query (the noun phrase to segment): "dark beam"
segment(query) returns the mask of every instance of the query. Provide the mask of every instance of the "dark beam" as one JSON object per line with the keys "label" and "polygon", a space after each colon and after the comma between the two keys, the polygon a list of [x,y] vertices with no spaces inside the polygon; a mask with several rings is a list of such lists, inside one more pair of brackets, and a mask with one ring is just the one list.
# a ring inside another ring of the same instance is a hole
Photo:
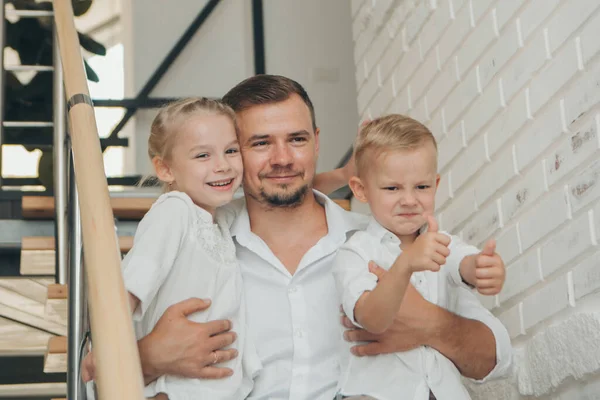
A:
{"label": "dark beam", "polygon": [[[137,96],[138,99],[144,98],[148,96],[158,83],[172,64],[210,15],[221,0],[210,0],[204,7],[195,19],[180,38],[175,45],[162,61],[158,67],[143,87]],[[115,138],[125,125],[131,118],[135,114],[136,110],[132,108],[128,108],[124,116],[113,129],[109,137]]]}
{"label": "dark beam", "polygon": [[263,0],[252,0],[253,35],[254,47],[254,54],[255,74],[266,74],[265,46],[264,26],[263,13]]}

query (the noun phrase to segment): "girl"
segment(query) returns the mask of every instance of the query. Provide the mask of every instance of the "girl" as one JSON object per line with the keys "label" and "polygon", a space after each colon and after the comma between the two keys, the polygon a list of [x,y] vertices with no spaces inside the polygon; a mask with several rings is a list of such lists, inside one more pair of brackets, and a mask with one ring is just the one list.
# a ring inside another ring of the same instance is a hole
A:
{"label": "girl", "polygon": [[191,98],[175,102],[160,110],[152,124],[148,145],[148,152],[157,176],[166,185],[167,191],[160,196],[139,224],[134,239],[134,245],[123,261],[124,282],[130,298],[130,303],[138,339],[148,334],[168,307],[191,297],[210,298],[212,306],[207,310],[190,316],[191,321],[202,322],[218,319],[229,319],[238,336],[233,346],[238,352],[238,357],[219,366],[233,369],[233,375],[223,380],[197,380],[164,375],[146,387],[144,395],[169,400],[208,398],[213,399],[244,399],[252,388],[252,379],[260,368],[260,362],[245,332],[246,326],[241,275],[236,263],[235,248],[226,224],[215,220],[216,209],[232,200],[234,193],[241,183],[243,166],[236,135],[235,116],[231,109],[218,101],[199,98]]}
{"label": "girl", "polygon": [[[190,315],[190,321],[201,322],[222,319],[229,319],[238,338],[231,347],[237,349],[238,357],[218,365],[231,369],[234,373],[225,379],[202,380],[163,375],[145,388],[145,394],[157,400],[208,399],[245,399],[252,389],[253,381],[261,366],[252,344],[247,336],[241,272],[237,266],[235,248],[226,222],[214,218],[216,209],[232,200],[234,193],[241,183],[243,166],[236,134],[235,114],[229,107],[218,101],[201,98],[190,98],[175,102],[161,109],[152,124],[148,147],[148,152],[157,176],[166,185],[166,192],[159,197],[139,224],[134,239],[134,245],[123,261],[124,284],[128,292],[137,338],[148,335],[168,307],[191,297],[211,298],[211,307],[202,312]],[[340,171],[350,175],[353,171],[343,169],[320,175],[319,186],[325,188],[336,186]],[[84,364],[93,364],[90,352]]]}

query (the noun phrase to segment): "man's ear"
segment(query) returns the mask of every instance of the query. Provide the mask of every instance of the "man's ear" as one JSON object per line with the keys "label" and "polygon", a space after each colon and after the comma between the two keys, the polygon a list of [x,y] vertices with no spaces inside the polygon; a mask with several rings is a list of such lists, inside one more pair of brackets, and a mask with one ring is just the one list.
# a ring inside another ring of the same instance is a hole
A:
{"label": "man's ear", "polygon": [[159,180],[165,183],[170,184],[174,182],[174,177],[170,168],[166,162],[161,157],[155,156],[152,160],[153,167],[154,167],[156,174]]}
{"label": "man's ear", "polygon": [[318,128],[316,128],[315,133],[315,151],[317,155],[319,154],[320,142],[319,137],[320,139],[320,129]]}
{"label": "man's ear", "polygon": [[349,186],[353,193],[355,198],[357,198],[360,202],[367,203],[368,201],[365,191],[365,189],[364,185],[362,181],[359,177],[355,176],[354,176],[350,178],[349,182]]}

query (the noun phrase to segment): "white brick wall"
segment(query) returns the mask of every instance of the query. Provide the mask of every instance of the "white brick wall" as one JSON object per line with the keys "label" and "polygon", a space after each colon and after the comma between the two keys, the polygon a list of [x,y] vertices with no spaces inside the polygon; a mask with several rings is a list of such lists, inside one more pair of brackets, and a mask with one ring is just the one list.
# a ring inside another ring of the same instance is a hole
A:
{"label": "white brick wall", "polygon": [[[508,267],[505,289],[497,298],[485,299],[485,305],[498,315],[511,334],[516,353],[531,357],[532,352],[570,324],[585,320],[586,304],[600,299],[600,252],[596,241],[600,234],[600,6],[599,0],[352,0],[359,113],[374,116],[392,112],[405,113],[429,125],[438,141],[441,180],[436,207],[442,227],[477,245],[494,236]],[[495,398],[525,399],[532,393],[543,399],[599,398],[600,371],[587,370],[587,380],[573,388],[568,371],[549,371],[549,376],[562,376],[544,383],[530,377],[561,364],[547,351],[538,363],[524,362],[511,391],[499,388]],[[567,356],[580,354],[574,344],[565,343]],[[574,325],[572,332],[587,332]],[[488,392],[478,398],[491,398]],[[563,362],[578,363],[575,358]]]}

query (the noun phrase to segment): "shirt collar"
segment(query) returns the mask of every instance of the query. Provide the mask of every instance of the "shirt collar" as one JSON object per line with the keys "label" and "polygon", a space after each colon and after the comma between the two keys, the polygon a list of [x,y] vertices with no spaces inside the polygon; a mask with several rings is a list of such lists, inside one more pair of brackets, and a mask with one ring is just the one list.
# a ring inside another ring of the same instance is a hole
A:
{"label": "shirt collar", "polygon": [[[367,225],[367,217],[361,214],[350,212],[345,210],[324,194],[318,191],[313,189],[313,193],[318,203],[324,206],[329,233],[333,235],[333,237],[338,238],[344,242],[348,233],[362,229]],[[233,222],[230,229],[232,236],[236,237],[238,241],[249,238],[251,232],[249,216],[246,205],[244,200],[233,206],[237,207],[241,207],[237,213],[237,216]]]}
{"label": "shirt collar", "polygon": [[389,241],[400,244],[400,241],[396,235],[389,231],[384,227],[373,217],[371,217],[367,226],[366,231],[368,232],[381,242],[385,241]]}
{"label": "shirt collar", "polygon": [[[400,239],[394,234],[381,225],[374,217],[371,217],[367,226],[366,231],[373,235],[375,237],[381,242],[386,241],[390,241],[396,244],[400,244]],[[419,233],[420,234],[426,231],[428,225],[426,224],[420,228]]]}

